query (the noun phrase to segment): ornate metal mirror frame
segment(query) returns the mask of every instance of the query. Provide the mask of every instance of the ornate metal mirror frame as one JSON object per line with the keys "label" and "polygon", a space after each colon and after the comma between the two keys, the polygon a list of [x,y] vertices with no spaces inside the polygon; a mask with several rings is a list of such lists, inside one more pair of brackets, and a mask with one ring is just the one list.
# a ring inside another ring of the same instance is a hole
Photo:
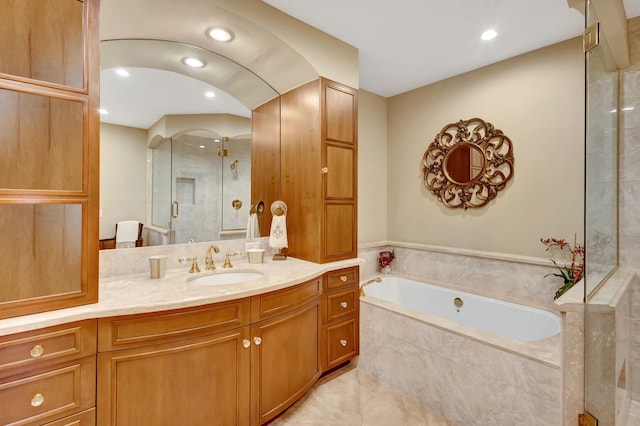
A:
{"label": "ornate metal mirror frame", "polygon": [[424,185],[444,204],[450,208],[478,208],[484,206],[497,196],[498,192],[504,188],[513,175],[514,159],[511,140],[490,123],[478,118],[447,124],[436,136],[425,152],[423,159]]}

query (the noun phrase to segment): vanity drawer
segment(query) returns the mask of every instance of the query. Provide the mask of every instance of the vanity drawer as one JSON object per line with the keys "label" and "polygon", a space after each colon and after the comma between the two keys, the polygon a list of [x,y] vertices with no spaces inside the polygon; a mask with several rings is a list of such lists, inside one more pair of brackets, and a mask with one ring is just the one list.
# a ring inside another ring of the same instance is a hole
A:
{"label": "vanity drawer", "polygon": [[0,377],[17,374],[28,369],[37,368],[57,362],[63,362],[67,360],[76,359],[96,353],[96,320],[91,320],[65,324],[27,332],[0,337]]}
{"label": "vanity drawer", "polygon": [[251,297],[251,322],[259,321],[285,313],[304,305],[321,295],[322,289],[321,279],[320,277],[289,288]]}
{"label": "vanity drawer", "polygon": [[113,318],[102,318],[98,320],[98,351],[100,352],[166,343],[191,337],[204,335],[229,330],[249,324],[250,312],[250,298],[246,298],[202,307],[125,316]]}
{"label": "vanity drawer", "polygon": [[349,286],[358,285],[359,277],[359,268],[356,266],[333,271],[329,272],[325,274],[325,291],[337,289],[342,287]]}
{"label": "vanity drawer", "polygon": [[323,323],[328,323],[344,317],[358,312],[359,294],[359,288],[352,288],[350,289],[331,293],[324,295]]}
{"label": "vanity drawer", "polygon": [[96,422],[96,412],[95,408],[93,408],[71,416],[48,423],[42,426],[95,426]]}
{"label": "vanity drawer", "polygon": [[38,370],[28,375],[13,376],[0,382],[0,406],[12,408],[0,410],[0,424],[41,424],[51,421],[91,408],[95,405],[96,365],[96,356],[89,356],[77,361],[60,364],[53,368]]}
{"label": "vanity drawer", "polygon": [[323,327],[323,353],[322,360],[323,372],[345,362],[359,354],[358,318],[353,318],[336,324]]}

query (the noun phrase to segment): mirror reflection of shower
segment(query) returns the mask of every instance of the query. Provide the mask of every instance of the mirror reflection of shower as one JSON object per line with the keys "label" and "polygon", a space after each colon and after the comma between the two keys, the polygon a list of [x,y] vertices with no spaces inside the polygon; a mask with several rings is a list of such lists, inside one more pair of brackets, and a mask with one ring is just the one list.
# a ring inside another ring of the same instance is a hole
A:
{"label": "mirror reflection of shower", "polygon": [[[199,130],[179,133],[162,141],[152,152],[152,186],[151,191],[153,227],[164,231],[165,241],[157,241],[156,244],[184,243],[192,239],[196,241],[209,241],[244,236],[249,215],[248,208],[250,197],[250,169],[245,173],[237,166],[241,163],[249,165],[251,152],[250,137],[220,137],[216,132]],[[232,203],[232,200],[244,200],[245,203]]]}

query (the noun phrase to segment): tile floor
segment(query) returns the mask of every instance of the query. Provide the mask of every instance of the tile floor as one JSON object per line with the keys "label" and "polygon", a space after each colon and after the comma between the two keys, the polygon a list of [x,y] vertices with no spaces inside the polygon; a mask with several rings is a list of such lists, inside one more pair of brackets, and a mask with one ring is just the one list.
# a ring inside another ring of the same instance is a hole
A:
{"label": "tile floor", "polygon": [[430,413],[419,403],[396,392],[379,383],[376,379],[362,372],[352,365],[348,365],[320,379],[310,392],[272,422],[270,426],[434,426],[451,426],[451,423],[434,413]]}

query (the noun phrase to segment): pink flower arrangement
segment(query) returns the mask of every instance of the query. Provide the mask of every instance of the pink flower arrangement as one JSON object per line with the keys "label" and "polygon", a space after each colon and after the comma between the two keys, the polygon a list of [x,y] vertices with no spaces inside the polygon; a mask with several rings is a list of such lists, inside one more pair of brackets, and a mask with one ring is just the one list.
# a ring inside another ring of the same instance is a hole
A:
{"label": "pink flower arrangement", "polygon": [[562,278],[565,283],[555,292],[554,300],[558,298],[571,288],[583,278],[585,267],[585,250],[583,245],[577,244],[574,236],[574,241],[573,245],[567,242],[563,239],[557,239],[553,238],[541,239],[541,243],[548,247],[545,251],[549,251],[553,248],[557,248],[561,252],[568,252],[571,260],[570,264],[567,262],[560,263],[553,259],[551,260],[558,270],[558,272],[545,275],[545,277],[550,276],[556,276]]}

